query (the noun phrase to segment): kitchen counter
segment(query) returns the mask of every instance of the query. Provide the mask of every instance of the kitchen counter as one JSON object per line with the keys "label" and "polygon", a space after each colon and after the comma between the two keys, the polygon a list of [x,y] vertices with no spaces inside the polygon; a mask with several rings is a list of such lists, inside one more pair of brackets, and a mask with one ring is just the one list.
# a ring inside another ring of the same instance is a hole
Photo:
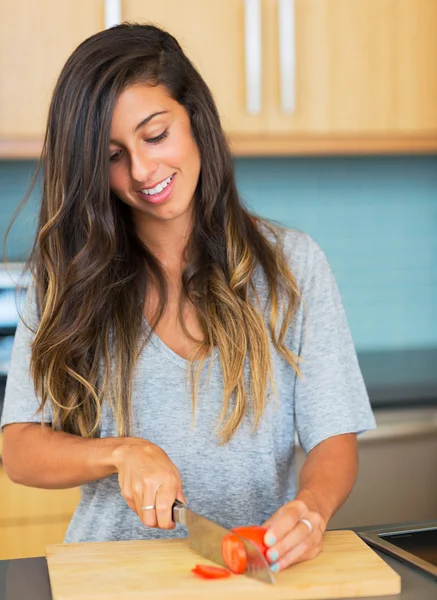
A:
{"label": "kitchen counter", "polygon": [[[43,556],[34,558],[0,561],[0,600],[52,600],[46,560]],[[431,576],[406,565],[395,559],[379,551],[375,550],[402,578],[402,592],[398,595],[373,597],[373,600],[436,600],[437,594],[437,580]],[[364,528],[354,528],[358,532],[379,527],[379,525]]]}

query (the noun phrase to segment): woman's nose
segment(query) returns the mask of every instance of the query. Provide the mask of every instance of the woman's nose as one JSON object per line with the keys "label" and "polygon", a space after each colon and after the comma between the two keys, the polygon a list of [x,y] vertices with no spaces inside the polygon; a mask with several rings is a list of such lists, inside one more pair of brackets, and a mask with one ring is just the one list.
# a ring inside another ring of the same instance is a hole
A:
{"label": "woman's nose", "polygon": [[158,168],[158,164],[156,160],[154,160],[145,154],[137,153],[131,155],[131,178],[140,184],[146,183],[149,178],[156,172]]}

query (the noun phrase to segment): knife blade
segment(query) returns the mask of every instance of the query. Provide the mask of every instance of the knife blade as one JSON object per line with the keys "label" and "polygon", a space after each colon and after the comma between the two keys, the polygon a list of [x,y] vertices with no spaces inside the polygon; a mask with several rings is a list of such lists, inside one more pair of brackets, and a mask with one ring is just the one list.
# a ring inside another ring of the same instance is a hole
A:
{"label": "knife blade", "polygon": [[213,521],[190,510],[188,506],[177,500],[176,500],[172,508],[173,520],[187,527],[189,538],[189,544],[192,549],[208,559],[226,568],[227,568],[222,555],[222,542],[224,537],[230,534],[238,537],[243,543],[246,551],[247,559],[247,566],[245,574],[260,581],[273,584],[275,581],[266,559],[260,550],[250,541],[221,526]]}

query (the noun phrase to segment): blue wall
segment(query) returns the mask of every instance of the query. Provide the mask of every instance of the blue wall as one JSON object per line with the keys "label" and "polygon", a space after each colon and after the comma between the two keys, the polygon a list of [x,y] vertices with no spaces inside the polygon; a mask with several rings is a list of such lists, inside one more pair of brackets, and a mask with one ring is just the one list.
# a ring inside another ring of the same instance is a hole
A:
{"label": "blue wall", "polygon": [[[306,231],[319,243],[326,253],[338,282],[357,349],[411,348],[437,346],[437,157],[413,157],[236,159],[237,179],[241,193],[248,206],[260,214]],[[6,225],[26,188],[34,162],[0,162],[0,236],[3,240]],[[23,260],[27,255],[35,225],[38,195],[34,195],[12,231],[8,247],[9,260]]]}
{"label": "blue wall", "polygon": [[[36,162],[30,161],[0,161],[0,260],[4,260],[4,239],[6,231],[15,210],[18,206],[26,191],[36,167]],[[8,236],[6,254],[8,261],[24,261],[28,257],[36,227],[39,204],[39,194],[37,188],[14,223]]]}

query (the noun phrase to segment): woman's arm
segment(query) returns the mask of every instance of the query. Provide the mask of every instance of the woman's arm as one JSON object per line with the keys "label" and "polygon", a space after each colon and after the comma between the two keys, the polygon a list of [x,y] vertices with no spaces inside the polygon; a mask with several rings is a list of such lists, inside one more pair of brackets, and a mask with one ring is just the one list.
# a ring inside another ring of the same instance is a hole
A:
{"label": "woman's arm", "polygon": [[124,438],[86,439],[59,431],[54,431],[48,426],[42,426],[38,423],[13,423],[5,426],[3,432],[3,466],[9,478],[16,483],[29,486],[43,488],[71,488],[98,479],[108,476],[116,472],[115,461],[116,450],[123,444]]}
{"label": "woman's arm", "polygon": [[322,548],[323,535],[330,519],[347,498],[353,487],[358,472],[358,456],[356,434],[344,434],[331,437],[321,442],[309,452],[302,468],[299,480],[299,489],[295,499],[282,507],[263,524],[268,530],[265,537],[265,542],[269,547],[268,558],[276,565],[272,570],[279,571],[295,563],[313,558],[318,555]]}
{"label": "woman's arm", "polygon": [[[161,448],[152,443],[140,438],[124,437],[89,439],[54,430],[49,427],[34,423],[15,423],[4,426],[3,445],[3,460],[5,471],[12,481],[29,486],[43,488],[66,488],[73,487],[117,473],[121,493],[129,507],[137,514],[146,526],[173,529],[175,525],[172,519],[172,506],[176,498],[185,503],[180,473],[168,456]],[[143,505],[154,505],[156,510],[143,510]]]}

